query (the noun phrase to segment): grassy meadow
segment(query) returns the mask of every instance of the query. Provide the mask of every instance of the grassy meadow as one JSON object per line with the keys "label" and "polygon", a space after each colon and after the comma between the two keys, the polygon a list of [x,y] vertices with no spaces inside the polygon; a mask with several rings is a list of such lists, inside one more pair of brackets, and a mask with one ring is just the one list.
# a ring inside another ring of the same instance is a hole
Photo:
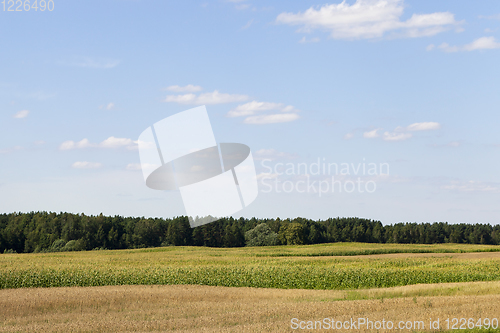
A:
{"label": "grassy meadow", "polygon": [[[444,320],[448,318],[497,318],[500,305],[500,281],[428,285],[420,285],[351,291],[255,288],[237,288],[183,285],[155,286],[111,286],[99,287],[25,288],[0,290],[0,332],[190,332],[293,332],[290,319],[309,320],[320,320],[331,317],[337,321],[347,321],[353,318],[368,318],[372,321],[389,320],[395,323],[402,321],[425,321],[424,330],[404,330],[404,332],[430,331],[428,323],[429,318],[440,319],[441,332],[446,331]],[[364,327],[356,330],[339,330],[345,332],[390,332],[395,330],[368,330]],[[481,330],[460,330],[457,332],[495,332],[499,330],[485,328]],[[310,332],[310,330],[294,330]],[[332,330],[316,330],[322,332]]]}
{"label": "grassy meadow", "polygon": [[[167,331],[186,332],[276,332],[291,331],[291,319],[312,320],[331,318],[338,320],[365,317],[371,320],[416,321],[443,318],[500,318],[500,246],[446,244],[426,245],[335,243],[319,245],[235,248],[169,247],[128,250],[110,250],[0,255],[0,332],[69,332]],[[469,332],[495,332],[491,328]],[[375,330],[360,329],[356,332],[371,332]]]}
{"label": "grassy meadow", "polygon": [[488,281],[500,280],[500,246],[446,244],[434,245],[370,244],[354,243],[335,243],[318,245],[239,248],[172,247],[125,250],[109,250],[78,252],[64,252],[36,254],[0,254],[0,289],[12,288],[125,285],[175,285],[182,284],[233,287],[246,287],[292,289],[345,289],[380,288],[419,284]]}

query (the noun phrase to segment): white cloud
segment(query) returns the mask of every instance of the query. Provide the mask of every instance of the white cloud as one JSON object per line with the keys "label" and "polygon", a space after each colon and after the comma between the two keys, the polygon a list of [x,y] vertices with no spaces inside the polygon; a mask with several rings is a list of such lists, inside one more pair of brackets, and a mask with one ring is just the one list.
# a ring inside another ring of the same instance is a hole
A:
{"label": "white cloud", "polygon": [[495,14],[497,15],[491,15],[487,16],[479,15],[478,17],[481,19],[493,19],[500,20],[500,14]]}
{"label": "white cloud", "polygon": [[253,124],[257,125],[277,123],[290,122],[299,119],[300,117],[298,114],[294,113],[279,113],[281,114],[260,115],[247,117],[244,121],[244,123],[249,124]]}
{"label": "white cloud", "polygon": [[390,32],[401,37],[414,37],[431,36],[447,30],[459,24],[454,18],[454,14],[447,12],[438,12],[427,14],[413,14],[406,22],[399,19],[403,15],[404,7],[403,0],[357,0],[354,4],[350,5],[344,1],[339,4],[324,5],[320,7],[312,7],[303,12],[295,13],[280,13],[276,19],[277,23],[300,26],[298,32],[310,32],[317,29],[329,31],[332,38],[337,39],[361,39],[380,38]]}
{"label": "white cloud", "polygon": [[243,2],[246,2],[246,0],[225,0],[230,3],[234,3],[237,10],[244,10],[249,8],[250,6],[250,4]]}
{"label": "white cloud", "polygon": [[161,165],[152,164],[144,163],[143,164],[139,163],[130,163],[132,164],[128,164],[126,167],[127,170],[135,171],[144,169],[149,170],[154,170],[161,166]]}
{"label": "white cloud", "polygon": [[[21,146],[18,145],[16,146],[0,149],[0,154],[7,154],[12,153],[18,151],[24,150],[25,148]],[[45,144],[45,141],[40,140],[32,142],[34,145],[39,147]]]}
{"label": "white cloud", "polygon": [[87,138],[83,139],[77,142],[73,141],[66,141],[62,143],[59,147],[60,150],[68,150],[88,148],[124,148],[129,150],[133,150],[137,149],[137,141],[133,141],[132,139],[124,138],[116,138],[112,136],[101,142],[102,143],[96,144],[91,143]]}
{"label": "white cloud", "polygon": [[101,163],[97,163],[84,161],[80,161],[72,164],[72,168],[79,169],[96,169],[102,167],[102,165]]}
{"label": "white cloud", "polygon": [[69,65],[79,67],[99,69],[108,69],[113,68],[119,65],[120,61],[115,59],[97,58],[83,57],[79,57],[74,61],[69,64]]}
{"label": "white cloud", "polygon": [[441,186],[441,188],[448,190],[458,191],[463,192],[495,192],[499,190],[499,186],[500,184],[496,183],[488,182],[472,181],[462,181],[454,180],[449,182],[449,184]]}
{"label": "white cloud", "polygon": [[236,7],[235,8],[238,10],[245,10],[251,7],[250,6],[249,4],[238,4],[234,6]]}
{"label": "white cloud", "polygon": [[[404,127],[400,126],[396,127],[393,132],[385,131],[382,136],[383,141],[401,141],[409,139],[413,136],[410,132],[422,131],[437,130],[441,128],[441,124],[434,122],[422,122],[418,123],[414,123],[408,126]],[[362,137],[366,138],[371,139],[380,137],[378,131],[383,129],[382,128],[378,128],[371,131],[364,132]]]}
{"label": "white cloud", "polygon": [[419,123],[414,123],[406,127],[406,130],[409,131],[420,131],[437,130],[441,128],[441,124],[436,122],[423,122]]}
{"label": "white cloud", "polygon": [[452,141],[445,144],[433,144],[430,146],[437,147],[450,147],[454,148],[462,146],[462,142],[460,141]]}
{"label": "white cloud", "polygon": [[299,43],[315,43],[320,41],[320,38],[316,37],[310,39],[306,39],[305,35],[300,41],[299,39]]}
{"label": "white cloud", "polygon": [[373,129],[375,130],[365,132],[363,133],[363,137],[366,138],[376,138],[380,136],[378,133],[378,131],[381,129]]}
{"label": "white cloud", "polygon": [[198,95],[194,94],[174,95],[168,95],[164,101],[167,102],[173,102],[181,104],[209,105],[214,104],[223,104],[227,103],[240,102],[248,100],[248,96],[246,95],[221,93],[216,90],[210,93],[205,93]]}
{"label": "white cloud", "polygon": [[61,150],[68,150],[77,149],[88,148],[93,146],[94,145],[90,144],[89,140],[85,138],[78,142],[72,141],[66,141],[61,144],[59,148]]}
{"label": "white cloud", "polygon": [[383,140],[388,141],[401,141],[406,140],[412,137],[412,134],[410,133],[398,133],[394,132],[390,133],[391,132],[385,132],[383,136]]}
{"label": "white cloud", "polygon": [[107,103],[109,104],[99,106],[99,109],[102,109],[111,110],[115,108],[115,104],[111,102],[112,103]]}
{"label": "white cloud", "polygon": [[441,128],[441,124],[434,122],[421,122],[419,123],[414,123],[406,127],[399,126],[392,132],[384,132],[383,140],[388,141],[401,141],[409,139],[413,136],[410,132],[422,131],[437,130]]}
{"label": "white cloud", "polygon": [[457,46],[451,46],[447,43],[441,43],[437,48],[444,52],[450,53],[455,52],[457,52],[461,49]]}
{"label": "white cloud", "polygon": [[[233,117],[248,116],[253,115],[257,112],[261,111],[276,110],[284,110],[285,108],[284,104],[282,103],[260,102],[256,101],[253,101],[240,105],[235,108],[229,111],[227,115],[229,117]],[[286,113],[293,106],[287,106]]]}
{"label": "white cloud", "polygon": [[482,37],[475,40],[471,43],[464,46],[464,50],[469,51],[485,49],[496,49],[500,48],[500,43],[496,41],[495,37],[490,36],[492,37]]}
{"label": "white cloud", "polygon": [[[244,124],[265,124],[287,122],[293,121],[301,118],[296,114],[300,112],[291,105],[286,106],[282,103],[252,101],[238,106],[228,112],[227,117],[240,117],[245,116]],[[270,111],[275,110],[282,112],[279,114],[254,115],[260,112]]]}
{"label": "white cloud", "polygon": [[243,30],[248,29],[252,24],[254,20],[255,19],[252,19],[248,21],[246,25],[242,27]]}
{"label": "white cloud", "polygon": [[128,164],[126,167],[127,170],[135,171],[143,169],[142,168],[142,167],[140,163],[130,163],[132,164]]}
{"label": "white cloud", "polygon": [[[491,49],[500,49],[500,43],[492,36],[489,37],[483,37],[476,39],[472,42],[468,44],[461,46],[452,46],[447,43],[443,43],[437,47],[439,49],[444,52],[451,53],[451,52],[466,51],[482,50]],[[432,49],[427,49],[430,50]]]}
{"label": "white cloud", "polygon": [[202,90],[203,89],[201,86],[191,85],[193,84],[189,84],[185,86],[174,85],[168,86],[168,87],[164,89],[168,91],[179,92],[198,92]]}
{"label": "white cloud", "polygon": [[348,133],[344,135],[344,139],[347,140],[349,140],[353,138],[354,137],[354,133]]}
{"label": "white cloud", "polygon": [[435,45],[433,44],[431,44],[427,46],[426,49],[428,51],[432,51],[435,47]]}
{"label": "white cloud", "polygon": [[5,154],[20,150],[21,150],[24,148],[20,146],[15,146],[11,148],[1,149],[0,150],[0,154]]}
{"label": "white cloud", "polygon": [[136,146],[136,144],[132,139],[126,138],[116,138],[112,136],[107,139],[103,141],[99,144],[99,147],[106,148],[119,148],[123,147],[127,148]]}
{"label": "white cloud", "polygon": [[13,115],[13,118],[19,119],[26,118],[29,114],[30,111],[28,110],[22,110]]}
{"label": "white cloud", "polygon": [[282,112],[299,112],[299,110],[295,109],[293,106],[289,105],[281,109]]}

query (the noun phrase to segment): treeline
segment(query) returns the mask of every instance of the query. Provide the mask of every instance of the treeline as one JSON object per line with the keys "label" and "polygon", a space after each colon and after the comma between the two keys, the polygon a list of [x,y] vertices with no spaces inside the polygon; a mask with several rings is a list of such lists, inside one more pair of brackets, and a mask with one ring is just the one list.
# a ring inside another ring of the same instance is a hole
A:
{"label": "treeline", "polygon": [[89,216],[82,214],[37,212],[24,213],[0,214],[0,253],[16,252],[21,253],[103,249],[125,249],[174,245],[179,246],[235,247],[264,245],[301,244],[312,244],[336,242],[401,243],[425,244],[448,243],[487,244],[500,245],[500,225],[492,226],[488,224],[404,223],[383,226],[380,221],[358,218],[330,218],[326,220],[313,220],[301,218],[289,219],[239,219],[227,218],[191,229],[187,217],[178,217],[172,219],[112,216]]}

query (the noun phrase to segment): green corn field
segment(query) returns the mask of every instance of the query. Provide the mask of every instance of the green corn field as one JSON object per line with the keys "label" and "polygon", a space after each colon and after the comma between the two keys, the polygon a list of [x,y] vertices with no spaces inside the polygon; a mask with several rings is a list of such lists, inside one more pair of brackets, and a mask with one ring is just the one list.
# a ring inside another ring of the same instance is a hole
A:
{"label": "green corn field", "polygon": [[[127,285],[193,284],[197,285],[294,289],[351,289],[388,287],[419,284],[500,280],[500,260],[499,256],[485,257],[473,252],[494,252],[499,250],[499,246],[461,245],[452,244],[442,245],[399,245],[342,243],[308,246],[285,246],[262,248],[219,249],[194,247],[171,247],[129,250],[74,252],[34,254],[0,254],[0,288]],[[425,256],[392,255],[386,256],[365,256],[357,254],[376,253],[399,253],[431,253]],[[468,256],[454,256],[453,253],[468,253]]]}

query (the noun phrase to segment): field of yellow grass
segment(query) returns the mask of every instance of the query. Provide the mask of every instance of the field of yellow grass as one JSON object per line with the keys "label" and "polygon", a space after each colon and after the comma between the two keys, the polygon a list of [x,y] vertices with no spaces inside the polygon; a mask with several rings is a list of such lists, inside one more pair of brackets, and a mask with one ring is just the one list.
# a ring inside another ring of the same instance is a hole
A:
{"label": "field of yellow grass", "polygon": [[[295,290],[249,288],[236,288],[182,285],[164,286],[124,286],[16,289],[0,290],[0,332],[122,332],[126,331],[155,332],[163,331],[188,332],[282,332],[293,331],[291,319],[296,318],[301,321],[321,321],[325,318],[332,318],[342,322],[360,318],[367,318],[372,321],[393,321],[396,325],[401,321],[408,322],[423,321],[425,325],[421,331],[429,331],[429,318],[440,319],[441,330],[446,328],[444,320],[448,318],[500,318],[500,282],[476,282],[432,285],[419,285],[389,288],[351,291]],[[357,327],[353,332],[375,332],[378,330]]]}

